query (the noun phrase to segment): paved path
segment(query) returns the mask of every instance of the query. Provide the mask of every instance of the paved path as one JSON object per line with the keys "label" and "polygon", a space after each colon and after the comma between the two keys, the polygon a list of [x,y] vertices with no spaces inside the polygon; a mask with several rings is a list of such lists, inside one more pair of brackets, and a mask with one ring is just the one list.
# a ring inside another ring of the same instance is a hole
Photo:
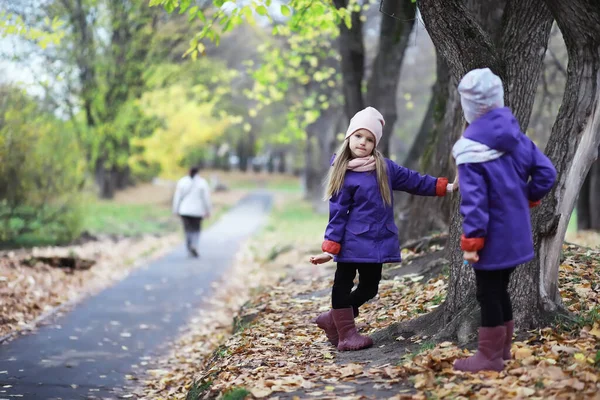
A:
{"label": "paved path", "polygon": [[267,193],[257,192],[245,198],[202,234],[200,246],[201,259],[188,259],[183,245],[164,257],[135,271],[124,280],[79,304],[70,312],[34,333],[0,346],[0,399],[114,399],[123,394],[122,387],[127,384],[126,376],[149,357],[165,350],[169,341],[175,339],[210,291],[210,284],[226,272],[239,245],[262,224],[271,206],[271,196]]}

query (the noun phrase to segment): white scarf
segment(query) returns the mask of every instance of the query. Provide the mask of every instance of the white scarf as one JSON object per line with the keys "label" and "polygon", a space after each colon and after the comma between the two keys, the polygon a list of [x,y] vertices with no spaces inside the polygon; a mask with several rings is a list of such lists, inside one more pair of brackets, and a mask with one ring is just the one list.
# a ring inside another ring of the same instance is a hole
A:
{"label": "white scarf", "polygon": [[462,137],[455,143],[452,150],[452,154],[456,161],[457,166],[458,165],[469,163],[482,163],[494,160],[504,155],[505,153],[491,148],[484,144]]}

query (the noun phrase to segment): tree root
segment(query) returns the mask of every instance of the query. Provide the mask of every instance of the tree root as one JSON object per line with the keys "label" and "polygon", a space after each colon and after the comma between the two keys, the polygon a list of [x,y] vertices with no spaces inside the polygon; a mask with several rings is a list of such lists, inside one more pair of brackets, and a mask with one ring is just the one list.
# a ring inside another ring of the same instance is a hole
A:
{"label": "tree root", "polygon": [[438,245],[445,246],[448,239],[448,234],[444,232],[444,234],[428,236],[418,239],[406,242],[405,244],[401,246],[401,250],[406,249],[411,250],[415,252],[421,252],[434,245]]}

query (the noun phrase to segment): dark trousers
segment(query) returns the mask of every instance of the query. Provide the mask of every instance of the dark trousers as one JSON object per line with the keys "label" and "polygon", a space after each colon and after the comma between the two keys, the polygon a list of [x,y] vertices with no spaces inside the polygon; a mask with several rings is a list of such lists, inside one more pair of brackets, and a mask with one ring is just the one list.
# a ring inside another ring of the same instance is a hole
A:
{"label": "dark trousers", "polygon": [[[381,279],[382,267],[382,263],[350,263],[338,262],[335,274],[334,282],[332,290],[332,309],[340,309],[352,307],[354,310],[354,315],[358,317],[358,308],[369,300],[376,296],[378,292],[378,286]],[[359,274],[359,283],[356,289],[352,291],[357,270]]]}
{"label": "dark trousers", "polygon": [[201,228],[202,218],[200,217],[185,216],[181,216],[183,224],[184,230],[186,233],[191,232],[200,232]]}
{"label": "dark trousers", "polygon": [[183,224],[186,240],[186,244],[189,251],[197,251],[200,234],[202,219],[201,217],[181,216]]}
{"label": "dark trousers", "polygon": [[502,325],[506,322],[513,319],[512,307],[508,288],[510,277],[515,268],[496,270],[493,271],[475,270],[476,282],[476,296],[481,308],[481,327],[494,327]]}

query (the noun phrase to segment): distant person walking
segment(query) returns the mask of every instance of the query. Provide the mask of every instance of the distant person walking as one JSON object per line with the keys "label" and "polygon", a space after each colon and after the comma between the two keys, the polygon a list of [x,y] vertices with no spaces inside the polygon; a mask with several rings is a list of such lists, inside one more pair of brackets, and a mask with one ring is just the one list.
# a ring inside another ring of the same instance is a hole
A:
{"label": "distant person walking", "polygon": [[180,216],[182,220],[186,239],[186,243],[189,255],[193,257],[198,257],[198,247],[202,221],[210,216],[212,206],[210,194],[210,187],[206,180],[198,175],[199,167],[191,167],[188,175],[183,177],[178,181],[173,199],[173,213]]}

